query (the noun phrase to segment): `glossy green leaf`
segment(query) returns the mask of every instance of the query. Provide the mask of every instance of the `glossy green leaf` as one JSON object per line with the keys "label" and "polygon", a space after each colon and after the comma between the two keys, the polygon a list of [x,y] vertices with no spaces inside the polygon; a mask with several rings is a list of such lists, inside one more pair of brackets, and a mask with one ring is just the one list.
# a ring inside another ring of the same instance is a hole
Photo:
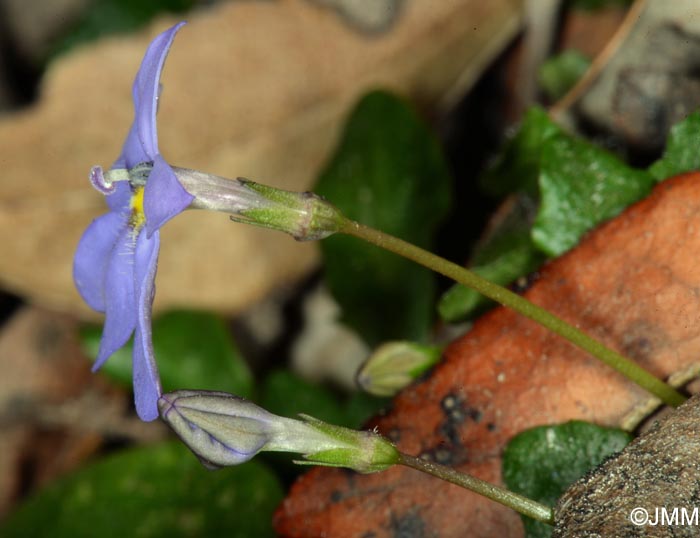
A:
{"label": "glossy green leaf", "polygon": [[55,43],[49,56],[54,57],[67,51],[77,46],[110,34],[134,31],[146,24],[157,15],[163,13],[182,13],[193,7],[197,0],[92,0],[87,6],[78,21],[62,36]]}
{"label": "glossy green leaf", "polygon": [[[570,485],[609,456],[623,449],[632,439],[631,435],[621,430],[602,427],[580,421],[572,421],[561,425],[537,427],[521,433],[511,440],[504,451],[502,463],[503,477],[508,488],[514,491],[548,506],[554,506],[557,500]],[[552,527],[523,516],[528,537],[547,537],[551,535]]]}
{"label": "glossy green leaf", "polygon": [[700,112],[694,112],[681,122],[672,127],[663,156],[648,169],[654,178],[659,181],[687,172],[700,170],[700,132]]}
{"label": "glossy green leaf", "polygon": [[543,109],[534,106],[526,112],[520,126],[513,133],[504,145],[498,156],[486,172],[480,177],[480,183],[485,192],[494,196],[501,196],[515,192],[524,192],[536,197],[538,190],[537,179],[539,174],[541,154],[546,141],[561,134],[563,130],[551,120]]}
{"label": "glossy green leaf", "polygon": [[54,538],[123,537],[162,538],[221,536],[244,538],[261,538],[274,536],[271,524],[272,514],[284,495],[275,476],[262,464],[254,462],[214,472],[205,470],[197,459],[180,443],[168,443],[162,445],[125,451],[93,464],[50,485],[23,504],[0,526],[0,535],[6,538],[34,536],[50,536]]}
{"label": "glossy green leaf", "polygon": [[591,62],[589,58],[578,51],[569,49],[545,61],[541,67],[539,73],[539,80],[540,86],[547,96],[552,100],[558,99],[565,95],[578,81],[583,75],[589,67]]}
{"label": "glossy green leaf", "polygon": [[[575,246],[584,234],[600,223],[615,216],[629,205],[647,195],[653,185],[653,178],[649,173],[631,168],[610,153],[564,132],[540,108],[532,108],[526,114],[517,132],[506,144],[494,164],[481,178],[484,187],[489,193],[501,195],[513,192],[524,193],[539,201],[539,209],[528,239],[529,223],[522,220],[509,227],[504,226],[502,235],[494,235],[488,248],[471,262],[474,271],[488,279],[501,284],[507,284],[516,278],[533,270],[547,257],[555,257]],[[460,320],[484,303],[476,293],[461,287],[453,287],[443,297],[439,306],[440,316],[449,321]]]}
{"label": "glossy green leaf", "polygon": [[[375,92],[364,97],[352,112],[335,155],[321,176],[315,190],[340,208],[348,217],[426,248],[430,248],[435,229],[445,216],[449,205],[450,180],[446,164],[434,137],[412,109],[402,100],[387,93]],[[434,277],[430,272],[407,260],[351,237],[338,235],[321,242],[327,283],[333,295],[341,306],[344,320],[355,329],[372,345],[392,339],[424,340],[433,315]]]}
{"label": "glossy green leaf", "polygon": [[585,141],[567,136],[558,136],[548,140],[542,150],[539,183],[541,198],[540,208],[532,232],[532,238],[538,248],[549,256],[558,256],[576,245],[584,233],[603,221],[615,216],[629,205],[648,194],[653,184],[653,178],[649,173],[631,168],[610,153]]}
{"label": "glossy green leaf", "polygon": [[[530,236],[530,231],[535,210],[535,203],[529,196],[521,195],[514,200],[508,213],[475,249],[470,268],[476,273],[492,282],[502,285],[510,284],[520,277],[529,274],[540,266],[544,260],[544,255],[535,248]],[[471,288],[456,284],[444,293],[438,304],[438,310],[442,319],[449,322],[459,321],[473,314],[481,307],[493,303]]]}
{"label": "glossy green leaf", "polygon": [[[153,323],[153,344],[164,392],[180,389],[200,389],[225,391],[249,398],[253,390],[252,374],[236,347],[223,320],[214,314],[190,311],[172,311],[156,318]],[[131,386],[131,364],[132,346],[131,342],[110,358],[100,370],[127,386]],[[81,332],[83,347],[88,355],[94,360],[97,354],[102,328],[88,327]]]}

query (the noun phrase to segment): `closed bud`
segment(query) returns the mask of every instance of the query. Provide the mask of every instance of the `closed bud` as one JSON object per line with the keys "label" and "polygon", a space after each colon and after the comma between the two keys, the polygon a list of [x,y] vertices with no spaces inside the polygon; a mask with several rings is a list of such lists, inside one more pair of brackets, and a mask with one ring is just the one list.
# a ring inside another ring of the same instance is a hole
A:
{"label": "closed bud", "polygon": [[244,399],[222,392],[181,390],[162,395],[158,402],[160,416],[180,438],[208,468],[216,468],[243,463],[257,454],[272,438],[273,423],[275,416]]}
{"label": "closed bud", "polygon": [[357,383],[364,391],[377,396],[392,396],[407,386],[439,361],[441,354],[441,347],[422,345],[416,343],[404,341],[396,341],[383,344],[377,348],[361,367],[357,375]]}
{"label": "closed bud", "polygon": [[392,444],[375,432],[358,431],[328,424],[308,416],[303,416],[303,420],[295,420],[275,415],[244,399],[222,392],[182,390],[162,395],[158,404],[161,417],[200,460],[207,467],[213,469],[245,462],[261,451],[296,452],[302,455],[306,464],[347,467],[363,473],[368,473],[383,470],[398,462],[399,454]]}

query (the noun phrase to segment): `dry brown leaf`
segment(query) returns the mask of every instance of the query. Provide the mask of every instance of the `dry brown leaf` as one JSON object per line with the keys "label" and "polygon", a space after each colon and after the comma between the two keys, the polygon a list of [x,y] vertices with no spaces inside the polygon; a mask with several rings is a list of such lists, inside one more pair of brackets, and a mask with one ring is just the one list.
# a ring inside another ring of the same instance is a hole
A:
{"label": "dry brown leaf", "polygon": [[2,368],[0,379],[0,504],[0,515],[4,514],[21,493],[26,493],[79,466],[100,447],[105,435],[141,441],[153,441],[164,437],[167,429],[161,424],[143,423],[134,414],[130,396],[124,391],[114,390],[102,377],[91,374],[89,361],[81,351],[78,341],[78,323],[66,316],[34,307],[23,307],[0,330],[0,364]]}
{"label": "dry brown leaf", "polygon": [[[89,376],[89,364],[79,351],[74,323],[57,315],[35,309],[24,308],[5,324],[0,334],[0,364],[2,368],[0,379],[0,487],[0,514],[4,513],[18,491],[26,486],[22,481],[22,463],[26,463],[25,448],[30,445],[34,434],[35,412],[38,406],[54,405],[74,397],[83,389]],[[61,447],[54,447],[57,453]]]}
{"label": "dry brown leaf", "polygon": [[[534,322],[501,307],[478,319],[472,330],[448,348],[444,359],[430,377],[396,396],[389,413],[372,422],[406,453],[426,457],[493,482],[501,482],[501,452],[513,435],[531,427],[577,419],[614,426],[648,395],[617,373]],[[695,256],[700,250],[700,174],[690,174],[663,182],[652,195],[586,237],[577,248],[541,269],[539,279],[524,296],[634,359],[661,379],[700,360],[700,269]],[[479,496],[409,469],[393,469],[386,473],[364,476],[339,470],[317,469],[299,479],[276,515],[276,529],[282,536],[311,538],[324,536],[388,538],[410,530],[417,536],[464,537],[466,528],[470,537],[522,536],[522,525],[517,513]]]}
{"label": "dry brown leaf", "polygon": [[0,362],[2,369],[0,380],[0,418],[5,426],[14,419],[22,421],[23,413],[41,403],[51,403],[76,397],[91,378],[89,363],[81,352],[77,339],[77,324],[66,317],[36,308],[24,307],[5,324],[0,332]]}
{"label": "dry brown leaf", "polygon": [[[173,45],[162,79],[165,88],[159,114],[160,149],[171,163],[230,177],[243,176],[289,189],[307,189],[336,141],[341,120],[353,102],[368,89],[383,87],[407,95],[427,107],[468,87],[518,30],[521,0],[452,0],[438,3],[421,0],[407,1],[388,33],[370,37],[352,30],[332,11],[301,0],[273,2],[227,2],[194,14]],[[174,20],[162,20],[137,36],[105,40],[57,61],[45,77],[40,104],[0,122],[0,238],[5,254],[0,259],[0,281],[5,287],[45,305],[87,313],[71,282],[71,261],[77,241],[90,220],[106,209],[100,195],[89,188],[86,174],[93,164],[111,165],[118,153],[133,114],[130,96],[131,82],[150,39]],[[318,263],[315,246],[298,243],[281,234],[233,224],[223,215],[187,212],[163,228],[156,308],[183,305],[232,311],[242,309],[274,287],[294,280]]]}

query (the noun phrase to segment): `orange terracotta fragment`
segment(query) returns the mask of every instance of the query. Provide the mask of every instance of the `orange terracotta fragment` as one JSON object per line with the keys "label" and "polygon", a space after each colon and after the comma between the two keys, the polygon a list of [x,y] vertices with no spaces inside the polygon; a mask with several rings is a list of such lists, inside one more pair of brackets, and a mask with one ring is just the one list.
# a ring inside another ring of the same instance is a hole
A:
{"label": "orange terracotta fragment", "polygon": [[[430,378],[404,390],[392,401],[392,410],[370,423],[397,443],[401,450],[414,455],[423,455],[490,481],[501,483],[500,456],[510,437],[527,428],[578,419],[614,426],[637,404],[649,398],[646,393],[609,368],[532,321],[500,307],[480,318],[471,331],[451,345]],[[525,296],[632,358],[658,376],[665,377],[700,360],[700,266],[696,261],[700,248],[700,173],[671,178],[657,187],[649,197],[588,235],[577,248],[544,267]],[[275,516],[276,531],[283,537],[324,537],[384,538],[401,536],[464,537],[523,536],[518,514],[497,504],[412,470],[403,468],[365,476],[342,470],[317,468],[299,479]]]}

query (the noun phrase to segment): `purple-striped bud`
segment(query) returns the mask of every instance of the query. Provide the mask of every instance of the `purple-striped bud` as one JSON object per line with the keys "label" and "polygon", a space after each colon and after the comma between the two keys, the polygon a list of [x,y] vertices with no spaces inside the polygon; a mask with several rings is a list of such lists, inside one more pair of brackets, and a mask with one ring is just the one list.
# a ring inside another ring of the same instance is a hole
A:
{"label": "purple-striped bud", "polygon": [[158,403],[161,417],[194,453],[206,467],[213,469],[245,462],[261,451],[298,452],[306,460],[299,463],[346,467],[365,473],[383,470],[398,462],[399,454],[391,443],[375,432],[358,431],[328,424],[305,415],[301,421],[275,415],[244,399],[223,392],[181,390],[162,395]]}

